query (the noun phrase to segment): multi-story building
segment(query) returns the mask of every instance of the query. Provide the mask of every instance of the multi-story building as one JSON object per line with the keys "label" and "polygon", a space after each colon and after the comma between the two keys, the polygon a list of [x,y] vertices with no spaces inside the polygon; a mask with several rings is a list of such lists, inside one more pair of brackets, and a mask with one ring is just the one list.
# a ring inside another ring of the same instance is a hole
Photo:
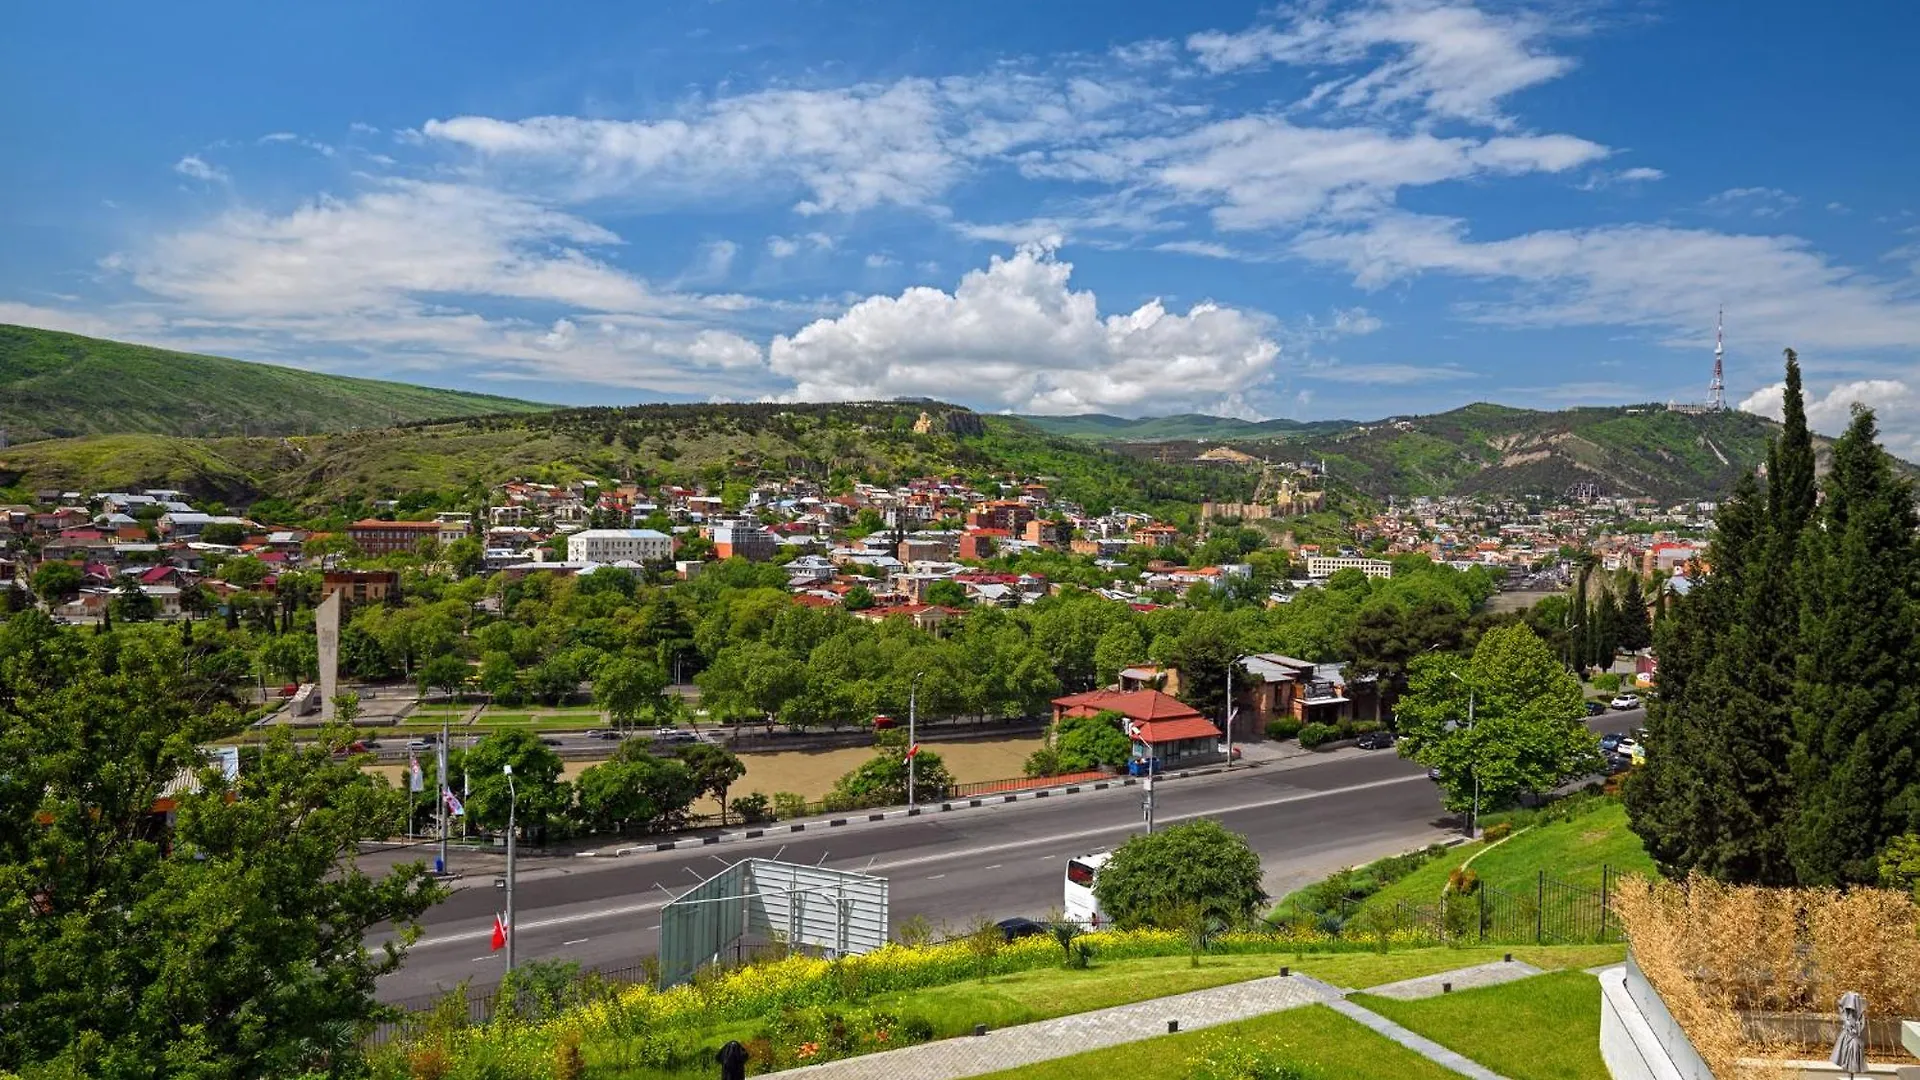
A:
{"label": "multi-story building", "polygon": [[648,562],[670,559],[673,553],[673,539],[666,534],[650,529],[587,529],[567,536],[567,557],[570,562],[586,562],[609,563],[621,561]]}
{"label": "multi-story building", "polygon": [[1387,561],[1360,557],[1311,555],[1306,559],[1308,576],[1314,579],[1324,579],[1344,569],[1357,569],[1367,576],[1375,578],[1392,578],[1392,564]]}
{"label": "multi-story building", "polygon": [[397,592],[399,576],[396,571],[374,570],[330,570],[323,573],[322,600],[339,592],[344,603],[355,604],[385,601]]}
{"label": "multi-story building", "polygon": [[412,554],[422,538],[440,542],[442,523],[432,521],[420,522],[363,519],[349,524],[346,531],[349,540],[363,553],[369,555]]}
{"label": "multi-story building", "polygon": [[1015,500],[996,500],[982,503],[970,509],[965,517],[968,528],[1005,530],[1010,534],[1018,534],[1035,516],[1032,505]]}
{"label": "multi-story building", "polygon": [[752,561],[765,561],[772,558],[777,549],[777,541],[771,533],[757,526],[745,524],[728,524],[714,526],[711,533],[716,557],[722,560],[736,556]]}

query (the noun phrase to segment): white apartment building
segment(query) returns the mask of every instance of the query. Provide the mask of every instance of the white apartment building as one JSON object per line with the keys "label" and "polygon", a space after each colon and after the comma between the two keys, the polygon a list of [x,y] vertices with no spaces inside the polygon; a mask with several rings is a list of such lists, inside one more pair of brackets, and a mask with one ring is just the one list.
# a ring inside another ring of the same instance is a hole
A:
{"label": "white apartment building", "polygon": [[573,533],[567,539],[567,557],[570,562],[591,562],[609,564],[624,560],[646,562],[672,558],[674,542],[670,536],[651,529],[589,529]]}
{"label": "white apartment building", "polygon": [[1357,569],[1367,576],[1377,578],[1392,578],[1392,563],[1382,560],[1344,556],[1309,556],[1306,561],[1309,579],[1325,579],[1343,569]]}

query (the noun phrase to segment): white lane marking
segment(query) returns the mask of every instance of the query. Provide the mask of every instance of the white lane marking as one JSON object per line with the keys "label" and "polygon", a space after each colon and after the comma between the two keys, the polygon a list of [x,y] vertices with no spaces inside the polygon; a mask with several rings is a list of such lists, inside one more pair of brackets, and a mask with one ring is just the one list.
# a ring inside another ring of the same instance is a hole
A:
{"label": "white lane marking", "polygon": [[982,868],[985,870],[994,870],[1002,868],[1002,864],[995,864]]}
{"label": "white lane marking", "polygon": [[929,875],[928,880],[935,880],[943,878],[947,876],[944,872],[940,874]]}
{"label": "white lane marking", "polygon": [[470,962],[481,962],[493,959],[491,955],[483,956],[471,958]]}
{"label": "white lane marking", "polygon": [[563,947],[572,946],[587,942],[591,938],[584,937],[562,942]]}
{"label": "white lane marking", "polygon": [[[1092,838],[1108,834],[1132,832],[1140,827],[1138,821],[1123,821],[1118,823],[1049,836],[873,864],[867,868],[868,872],[889,870]],[[1166,823],[1217,816],[1222,813],[1266,808],[1377,789],[1398,784],[1427,782],[1423,772],[1408,776],[1385,779],[1319,791],[1306,791],[1220,809],[1162,816],[1156,820]],[[660,910],[667,901],[650,901],[644,903],[526,922],[521,929],[531,930]],[[424,937],[411,946],[410,952],[451,943],[487,939],[492,935],[490,928],[434,937]],[[1042,860],[1058,858],[1057,854],[1040,856]],[[647,929],[659,930],[658,924]]]}

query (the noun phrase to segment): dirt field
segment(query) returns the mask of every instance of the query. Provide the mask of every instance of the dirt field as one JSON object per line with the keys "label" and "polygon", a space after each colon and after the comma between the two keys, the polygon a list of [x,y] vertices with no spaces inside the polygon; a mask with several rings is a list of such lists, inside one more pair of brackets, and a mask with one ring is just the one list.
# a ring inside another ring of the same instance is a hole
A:
{"label": "dirt field", "polygon": [[[846,748],[827,751],[742,754],[748,772],[730,791],[735,797],[757,791],[771,796],[776,792],[793,792],[815,801],[829,792],[837,779],[871,757],[872,748]],[[957,782],[974,782],[1019,777],[1026,757],[1042,744],[1040,736],[984,742],[928,744],[925,752],[938,753]],[[405,784],[406,766],[397,764],[369,766],[368,771],[387,776],[392,783]],[[563,763],[563,777],[571,780],[597,761],[568,760]],[[697,813],[716,813],[719,807],[704,800],[693,807]]]}
{"label": "dirt field", "polygon": [[1522,610],[1550,596],[1565,595],[1565,590],[1547,589],[1545,590],[1518,590],[1496,593],[1487,601],[1487,610],[1494,612],[1502,612]]}

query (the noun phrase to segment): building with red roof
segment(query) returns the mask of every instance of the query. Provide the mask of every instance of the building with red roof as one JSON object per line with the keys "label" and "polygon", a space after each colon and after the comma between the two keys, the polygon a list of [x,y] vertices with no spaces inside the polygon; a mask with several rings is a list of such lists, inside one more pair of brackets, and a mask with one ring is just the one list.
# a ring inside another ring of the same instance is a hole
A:
{"label": "building with red roof", "polygon": [[1093,716],[1108,712],[1119,713],[1122,731],[1134,741],[1133,756],[1137,759],[1157,759],[1161,768],[1184,767],[1223,760],[1224,755],[1219,744],[1223,732],[1194,708],[1167,694],[1151,689],[1123,690],[1101,689],[1054,699],[1052,703],[1055,724],[1068,717]]}

